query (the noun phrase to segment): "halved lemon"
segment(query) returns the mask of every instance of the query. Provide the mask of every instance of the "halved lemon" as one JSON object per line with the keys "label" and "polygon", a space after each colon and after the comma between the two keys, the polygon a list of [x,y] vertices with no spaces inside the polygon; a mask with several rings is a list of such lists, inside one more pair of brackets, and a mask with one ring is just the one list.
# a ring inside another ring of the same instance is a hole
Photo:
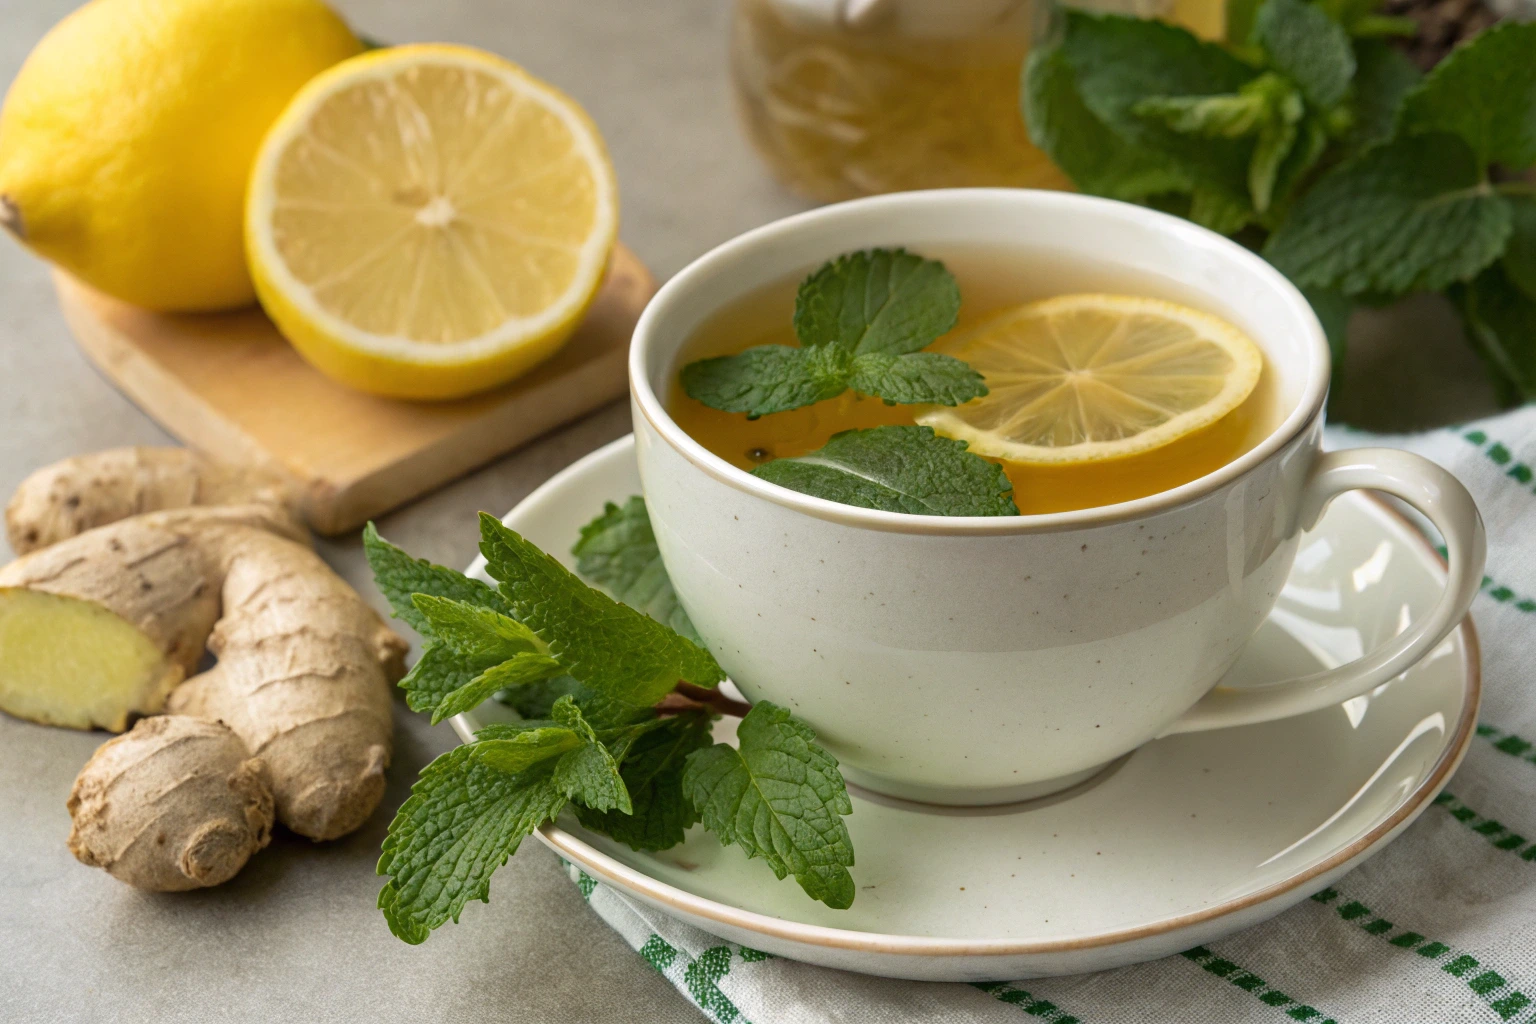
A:
{"label": "halved lemon", "polygon": [[466,47],[433,44],[380,49],[345,61],[314,78],[298,93],[265,138],[253,168],[247,199],[246,245],[257,292],[270,317],[306,359],[333,378],[364,391],[406,398],[450,398],[484,390],[514,378],[553,354],[573,331],[598,290],[616,236],[617,190],[611,163],[596,128],[574,100],[499,57]]}
{"label": "halved lemon", "polygon": [[1203,428],[1236,409],[1256,387],[1264,363],[1255,343],[1222,319],[1157,298],[1074,293],[1011,308],[933,349],[969,363],[984,376],[990,394],[957,407],[926,410],[916,418],[943,435],[968,441],[973,452],[1022,463],[1067,464],[1111,459],[1160,447]]}

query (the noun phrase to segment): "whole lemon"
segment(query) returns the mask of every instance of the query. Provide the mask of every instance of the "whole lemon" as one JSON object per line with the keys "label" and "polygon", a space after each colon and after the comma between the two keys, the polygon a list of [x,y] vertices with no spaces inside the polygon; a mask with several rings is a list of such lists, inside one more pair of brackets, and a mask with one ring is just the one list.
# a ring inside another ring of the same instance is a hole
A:
{"label": "whole lemon", "polygon": [[254,298],[242,240],[244,189],[258,144],[294,93],[317,73],[363,49],[340,16],[316,0],[92,0],[55,26],[28,57],[7,95],[0,116],[0,223],[36,252],[98,289],[135,304],[158,310],[211,310],[247,304]]}

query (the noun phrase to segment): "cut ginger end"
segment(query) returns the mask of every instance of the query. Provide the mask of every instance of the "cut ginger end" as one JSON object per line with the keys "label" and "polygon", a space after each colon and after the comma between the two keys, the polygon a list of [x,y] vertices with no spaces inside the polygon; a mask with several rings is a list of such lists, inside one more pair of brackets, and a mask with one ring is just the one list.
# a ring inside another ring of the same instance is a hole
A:
{"label": "cut ginger end", "polygon": [[182,678],[181,668],[169,662],[146,634],[108,609],[91,601],[17,588],[0,588],[0,711],[43,724],[81,729],[103,728],[118,733],[127,728],[130,717],[160,712],[171,688]]}

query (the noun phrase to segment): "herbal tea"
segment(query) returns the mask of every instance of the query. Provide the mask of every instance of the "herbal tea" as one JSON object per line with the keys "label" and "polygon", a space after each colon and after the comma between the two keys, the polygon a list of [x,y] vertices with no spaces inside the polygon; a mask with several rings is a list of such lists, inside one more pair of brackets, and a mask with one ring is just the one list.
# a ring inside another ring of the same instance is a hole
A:
{"label": "herbal tea", "polygon": [[[1012,500],[1023,515],[1103,506],[1155,494],[1204,476],[1250,449],[1274,427],[1273,396],[1256,347],[1227,323],[1178,305],[1135,297],[1154,290],[1148,282],[1107,278],[1101,267],[1090,273],[1049,258],[976,250],[944,253],[943,263],[891,250],[871,250],[874,256],[895,254],[909,263],[905,289],[910,305],[952,303],[951,329],[937,328],[931,350],[902,357],[927,361],[861,386],[860,372],[845,365],[818,365],[788,402],[783,384],[756,387],[705,379],[712,368],[731,369],[747,355],[795,354],[773,346],[814,348],[850,314],[827,311],[825,277],[840,288],[863,289],[895,279],[901,268],[843,266],[860,252],[835,260],[804,281],[786,279],[724,307],[703,323],[681,351],[682,379],[667,401],[677,425],[706,448],[744,470],[818,451],[837,433],[855,429],[926,424],[1001,466],[1013,488]],[[1243,389],[1229,412],[1193,427],[1167,410],[1217,402],[1223,386]],[[1064,380],[1093,372],[1114,384],[1111,388],[1060,387]],[[1080,443],[1084,432],[1113,437],[1111,443]],[[939,391],[909,396],[912,382]],[[943,296],[944,281],[959,287],[959,296]],[[878,368],[900,363],[886,355]],[[1098,403],[1085,409],[1085,391]]]}

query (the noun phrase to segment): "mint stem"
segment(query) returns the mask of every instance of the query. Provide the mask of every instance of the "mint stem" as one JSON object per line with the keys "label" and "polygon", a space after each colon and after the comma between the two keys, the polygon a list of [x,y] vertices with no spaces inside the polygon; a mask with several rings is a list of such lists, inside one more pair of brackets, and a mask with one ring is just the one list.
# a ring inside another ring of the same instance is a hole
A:
{"label": "mint stem", "polygon": [[665,696],[655,707],[660,714],[672,713],[706,707],[718,713],[735,717],[744,717],[751,709],[751,705],[730,698],[717,690],[679,681],[673,691]]}

